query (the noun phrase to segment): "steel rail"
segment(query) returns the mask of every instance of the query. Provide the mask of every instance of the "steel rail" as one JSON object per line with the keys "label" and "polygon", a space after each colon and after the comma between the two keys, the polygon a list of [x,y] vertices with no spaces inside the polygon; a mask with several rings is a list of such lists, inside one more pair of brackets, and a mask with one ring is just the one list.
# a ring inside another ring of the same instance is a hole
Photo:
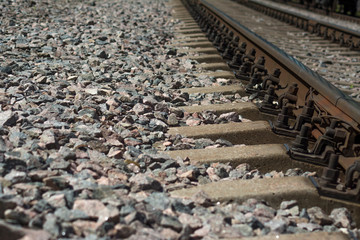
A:
{"label": "steel rail", "polygon": [[[360,45],[360,32],[332,23],[327,22],[316,19],[291,11],[287,11],[280,9],[274,7],[266,3],[255,0],[246,0],[248,1],[240,0],[234,0],[247,6],[266,13],[270,14],[269,9],[273,13],[283,14],[279,15],[283,20],[295,25],[297,20],[301,20],[303,22],[302,27],[305,30],[312,32],[316,32],[324,37],[329,38],[334,37],[333,41],[341,42],[340,41],[341,38],[344,43],[348,42],[350,48],[359,49]],[[330,36],[333,34],[335,36]]]}
{"label": "steel rail", "polygon": [[[286,4],[295,8],[302,9],[314,12],[318,14],[329,16],[336,18],[340,20],[346,21],[359,24],[360,22],[360,18],[355,16],[353,16],[338,12],[336,12],[333,10],[326,11],[325,9],[315,8],[317,7],[311,6],[311,4],[308,6],[304,5],[306,4],[302,4],[292,1],[287,1]],[[282,3],[283,5],[284,1],[278,0],[274,0],[274,2]]]}
{"label": "steel rail", "polygon": [[200,0],[200,3],[207,9],[222,20],[228,27],[234,30],[237,34],[241,35],[241,42],[245,38],[248,42],[248,46],[257,48],[256,57],[265,56],[266,60],[265,66],[270,69],[273,69],[276,65],[285,70],[290,74],[286,74],[283,70],[280,78],[281,82],[289,83],[294,82],[298,83],[300,89],[302,86],[303,90],[299,94],[299,105],[305,105],[305,96],[307,93],[310,86],[322,95],[316,97],[318,102],[321,102],[326,111],[333,116],[337,117],[350,123],[354,128],[359,128],[360,124],[360,105],[350,97],[346,95],[319,75],[294,58],[277,47],[251,31],[240,23],[216,7],[206,0]]}

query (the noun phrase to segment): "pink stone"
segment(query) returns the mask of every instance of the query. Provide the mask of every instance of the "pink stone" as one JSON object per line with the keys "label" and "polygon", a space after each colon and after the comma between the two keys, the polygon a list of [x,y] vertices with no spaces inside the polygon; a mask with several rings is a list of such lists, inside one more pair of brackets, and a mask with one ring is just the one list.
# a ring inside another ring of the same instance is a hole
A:
{"label": "pink stone", "polygon": [[78,236],[85,235],[85,236],[91,233],[97,232],[96,231],[96,229],[102,224],[92,221],[82,220],[78,220],[74,222],[73,223],[73,227],[75,232]]}
{"label": "pink stone", "polygon": [[119,217],[119,212],[118,210],[114,208],[110,209],[104,205],[101,201],[93,199],[79,199],[74,202],[73,209],[80,210],[87,214],[89,216],[93,218],[98,218],[98,222],[102,222],[107,221],[110,219],[115,219],[118,215]]}

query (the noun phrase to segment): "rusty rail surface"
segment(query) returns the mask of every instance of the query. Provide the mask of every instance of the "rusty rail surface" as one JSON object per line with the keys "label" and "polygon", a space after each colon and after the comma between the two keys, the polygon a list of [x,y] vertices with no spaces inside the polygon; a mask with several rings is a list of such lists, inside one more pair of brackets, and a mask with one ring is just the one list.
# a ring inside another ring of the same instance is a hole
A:
{"label": "rusty rail surface", "polygon": [[[292,137],[293,141],[287,146],[289,155],[294,159],[324,166],[323,175],[319,178],[313,178],[314,184],[322,195],[358,202],[360,198],[360,181],[358,177],[360,173],[360,105],[323,78],[280,49],[249,30],[230,16],[206,0],[188,0],[183,2],[197,21],[210,40],[234,70],[236,77],[246,84],[246,91],[256,97],[262,99],[258,109],[266,114],[277,114],[277,120],[271,123],[272,128],[275,133]],[[302,26],[307,28],[321,30],[326,23],[315,23],[308,19],[301,18]],[[348,30],[342,28],[344,40]],[[356,38],[353,46],[357,46],[360,38]],[[343,182],[337,182],[340,176]]]}

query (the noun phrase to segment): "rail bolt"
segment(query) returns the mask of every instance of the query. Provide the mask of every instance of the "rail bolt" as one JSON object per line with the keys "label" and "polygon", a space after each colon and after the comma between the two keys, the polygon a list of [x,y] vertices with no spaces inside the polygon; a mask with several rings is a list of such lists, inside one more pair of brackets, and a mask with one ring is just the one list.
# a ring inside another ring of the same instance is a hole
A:
{"label": "rail bolt", "polygon": [[323,175],[322,173],[321,179],[328,183],[333,183],[334,185],[337,181],[339,174],[339,170],[336,169],[336,168],[338,164],[339,156],[336,154],[332,153],[330,156],[329,164],[328,167],[324,168]]}
{"label": "rail bolt", "polygon": [[306,153],[308,152],[308,138],[310,127],[307,125],[303,125],[300,132],[296,137],[296,138],[292,143],[292,150],[299,152]]}

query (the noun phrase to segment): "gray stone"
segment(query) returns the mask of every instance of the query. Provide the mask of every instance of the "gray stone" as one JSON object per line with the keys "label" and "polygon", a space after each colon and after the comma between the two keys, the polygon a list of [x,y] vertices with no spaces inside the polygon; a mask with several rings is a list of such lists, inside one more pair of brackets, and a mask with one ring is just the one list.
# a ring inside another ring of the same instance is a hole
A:
{"label": "gray stone", "polygon": [[31,129],[26,129],[22,130],[24,133],[31,137],[35,138],[39,137],[42,133],[42,130],[38,128],[29,128]]}
{"label": "gray stone", "polygon": [[70,165],[70,163],[66,161],[62,160],[55,160],[50,163],[50,168],[53,170],[65,170],[69,169]]}
{"label": "gray stone", "polygon": [[78,113],[79,116],[86,116],[93,119],[97,119],[98,118],[97,111],[96,109],[92,108],[85,108],[81,110]]}
{"label": "gray stone", "polygon": [[298,204],[296,200],[291,200],[289,201],[285,201],[281,202],[280,207],[280,209],[284,210],[285,209],[289,209],[297,205]]}
{"label": "gray stone", "polygon": [[229,173],[227,171],[224,167],[219,167],[215,169],[215,173],[221,178],[225,178],[229,177]]}
{"label": "gray stone", "polygon": [[152,109],[149,105],[138,103],[131,109],[136,113],[134,114],[141,115],[142,115],[142,114],[150,112]]}
{"label": "gray stone", "polygon": [[121,216],[125,216],[135,211],[136,211],[134,207],[130,205],[126,205],[122,206],[120,210],[120,214]]}
{"label": "gray stone", "polygon": [[309,231],[312,232],[316,230],[322,230],[322,228],[319,224],[311,223],[298,223],[297,226],[298,227]]}
{"label": "gray stone", "polygon": [[275,216],[276,210],[271,207],[268,206],[262,203],[257,203],[254,210],[254,215],[263,216],[267,217],[272,218]]}
{"label": "gray stone", "polygon": [[317,207],[311,207],[313,208],[309,208],[307,211],[309,215],[311,220],[315,223],[322,225],[330,225],[333,223],[333,219],[328,216],[321,208]]}
{"label": "gray stone", "polygon": [[211,139],[205,138],[199,138],[201,139],[196,139],[195,142],[195,149],[202,149],[208,146],[210,146],[214,144],[214,143]]}
{"label": "gray stone", "polygon": [[304,218],[310,220],[310,218],[307,212],[307,209],[305,208],[303,208],[300,213],[299,216],[299,217]]}
{"label": "gray stone", "polygon": [[56,237],[60,235],[61,231],[59,222],[57,220],[56,216],[53,214],[47,214],[45,218],[46,219],[44,225],[43,224],[43,229],[50,233],[54,236]]}
{"label": "gray stone", "polygon": [[17,147],[21,147],[25,142],[27,138],[27,136],[26,134],[19,131],[14,130],[16,131],[11,131],[9,137],[10,142],[14,145],[13,146],[17,148]]}
{"label": "gray stone", "polygon": [[289,225],[291,226],[287,226],[286,234],[287,233],[291,234],[294,233],[292,234],[306,233],[307,231],[307,230],[293,226]]}
{"label": "gray stone", "polygon": [[295,206],[287,210],[288,211],[290,215],[294,216],[298,216],[300,213],[299,207],[297,206]]}
{"label": "gray stone", "polygon": [[146,207],[148,211],[160,210],[164,210],[168,208],[170,205],[170,201],[167,195],[167,194],[159,192],[154,192],[143,201],[148,204],[146,206]]}
{"label": "gray stone", "polygon": [[73,159],[72,160],[76,159],[76,153],[71,149],[69,147],[61,146],[58,152],[61,155],[62,159],[67,160]]}
{"label": "gray stone", "polygon": [[222,139],[217,139],[215,142],[215,144],[219,144],[223,146],[233,146],[233,144],[229,141]]}
{"label": "gray stone", "polygon": [[13,112],[10,110],[6,111],[0,111],[0,128],[4,126],[14,126],[16,123],[17,119],[17,115]]}
{"label": "gray stone", "polygon": [[133,176],[129,179],[129,181],[132,185],[132,191],[150,190],[157,191],[162,191],[163,189],[160,182],[152,178],[147,176],[144,174],[143,174],[140,173]]}
{"label": "gray stone", "polygon": [[171,203],[171,206],[172,210],[177,212],[182,213],[191,214],[191,207],[176,199]]}
{"label": "gray stone", "polygon": [[27,174],[24,172],[19,171],[15,170],[11,170],[4,178],[9,181],[13,184],[17,183],[26,182],[28,179]]}
{"label": "gray stone", "polygon": [[293,169],[288,169],[285,174],[285,176],[299,176],[303,174],[303,171],[301,169],[297,168]]}
{"label": "gray stone", "polygon": [[108,54],[103,50],[96,53],[96,55],[97,57],[106,59],[107,57],[108,59]]}
{"label": "gray stone", "polygon": [[8,195],[0,194],[0,218],[4,218],[4,214],[5,210],[9,209],[13,209],[17,206],[18,202],[17,200],[19,200],[13,195]]}
{"label": "gray stone", "polygon": [[179,122],[177,118],[176,114],[172,113],[168,116],[167,122],[169,126],[176,126],[180,123]]}
{"label": "gray stone", "polygon": [[245,224],[238,224],[233,226],[241,235],[241,237],[249,237],[254,236],[253,230],[249,225]]}
{"label": "gray stone", "polygon": [[153,131],[159,131],[166,132],[168,128],[168,125],[162,121],[158,119],[151,119],[149,125],[150,129]]}
{"label": "gray stone", "polygon": [[59,176],[54,176],[52,177],[48,177],[43,179],[44,184],[54,190],[62,190],[68,187],[69,186],[69,182],[63,177]]}
{"label": "gray stone", "polygon": [[70,210],[66,207],[60,207],[59,209],[58,207],[54,213],[56,217],[62,221],[67,222],[71,222],[77,220],[86,220],[90,219],[90,217],[82,211],[78,210],[73,210],[75,209]]}
{"label": "gray stone", "polygon": [[198,192],[192,196],[192,200],[198,204],[203,206],[206,207],[211,206],[212,204],[210,197],[203,191],[200,191]]}
{"label": "gray stone", "polygon": [[53,130],[49,129],[44,131],[40,138],[40,143],[45,147],[49,149],[56,148],[57,146],[57,142],[56,137]]}
{"label": "gray stone", "polygon": [[167,215],[163,215],[161,219],[160,225],[164,227],[168,227],[178,232],[180,232],[182,229],[182,223],[175,217]]}
{"label": "gray stone", "polygon": [[8,223],[9,222],[23,225],[27,225],[29,223],[30,219],[31,218],[27,215],[26,215],[24,211],[19,211],[16,209],[7,209],[4,213],[4,217]]}
{"label": "gray stone", "polygon": [[228,112],[230,113],[225,113],[221,114],[217,120],[216,121],[217,123],[224,122],[224,121],[227,122],[240,122],[239,114],[235,112]]}
{"label": "gray stone", "polygon": [[125,220],[126,224],[129,224],[135,221],[140,221],[138,222],[145,223],[146,221],[146,215],[144,213],[137,211],[135,211],[127,215],[124,219],[124,222]]}
{"label": "gray stone", "polygon": [[111,221],[115,218],[119,218],[119,211],[116,209],[110,209],[106,206],[99,200],[95,199],[77,199],[74,201],[73,208],[74,210],[78,210],[82,211],[87,215],[92,218],[98,219],[100,223],[101,222],[106,221]]}
{"label": "gray stone", "polygon": [[323,231],[328,232],[337,232],[338,230],[336,226],[332,225],[327,225],[323,227]]}
{"label": "gray stone", "polygon": [[152,106],[155,106],[158,102],[153,96],[147,95],[149,96],[144,96],[143,100],[142,101],[144,104]]}
{"label": "gray stone", "polygon": [[85,135],[93,137],[101,137],[101,130],[95,125],[89,125],[82,124],[75,126],[73,130],[82,134]]}
{"label": "gray stone", "polygon": [[7,148],[5,141],[1,138],[0,139],[0,153],[2,153],[6,152]]}
{"label": "gray stone", "polygon": [[286,230],[287,223],[281,219],[272,219],[274,220],[270,220],[270,221],[265,223],[265,226],[270,228],[272,232],[273,231],[279,233],[284,233]]}
{"label": "gray stone", "polygon": [[[174,160],[170,159],[168,160],[167,160],[161,165],[161,169],[164,170],[166,169],[179,167],[179,164]],[[176,174],[176,169],[175,172]]]}
{"label": "gray stone", "polygon": [[109,235],[114,238],[118,239],[122,239],[127,238],[136,233],[136,229],[130,226],[122,224],[116,224],[112,230],[110,230]]}
{"label": "gray stone", "polygon": [[53,208],[57,208],[64,207],[67,205],[65,195],[64,193],[56,194],[52,194],[49,196],[45,196],[48,194],[46,193],[42,195],[43,199],[47,201]]}
{"label": "gray stone", "polygon": [[329,217],[334,221],[333,225],[340,228],[348,228],[352,227],[352,220],[350,212],[345,208],[335,208],[337,209],[333,209]]}

